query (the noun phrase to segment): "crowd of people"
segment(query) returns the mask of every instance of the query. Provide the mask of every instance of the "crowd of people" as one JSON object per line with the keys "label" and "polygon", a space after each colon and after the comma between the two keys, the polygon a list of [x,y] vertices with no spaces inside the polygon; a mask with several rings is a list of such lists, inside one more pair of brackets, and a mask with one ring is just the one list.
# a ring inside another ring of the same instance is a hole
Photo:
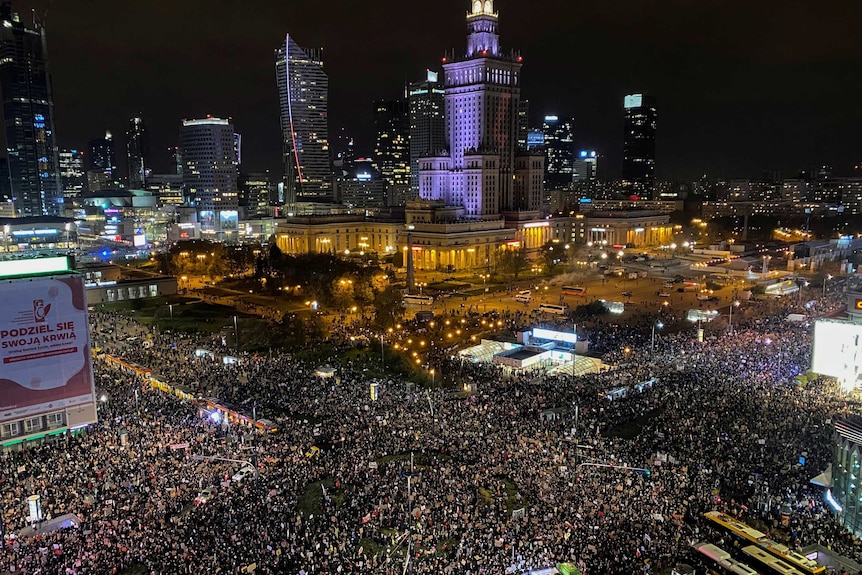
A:
{"label": "crowd of people", "polygon": [[[94,344],[103,352],[149,368],[162,380],[278,423],[278,432],[266,435],[212,416],[195,401],[181,401],[102,357],[94,362],[99,401],[99,423],[78,434],[0,457],[0,510],[8,535],[0,556],[0,573],[114,574],[134,566],[159,575],[200,572],[319,575],[345,573],[486,575],[523,572],[572,561],[587,575],[658,573],[680,561],[693,562],[693,541],[723,542],[728,537],[705,522],[701,514],[716,508],[761,525],[793,547],[819,543],[861,561],[857,543],[835,522],[819,488],[809,482],[831,462],[830,424],[859,408],[826,380],[799,387],[791,379],[811,365],[811,326],[783,322],[794,301],[740,312],[733,333],[699,342],[690,331],[661,336],[654,349],[649,344],[655,315],[649,312],[624,325],[595,319],[578,327],[615,370],[584,376],[502,373],[492,365],[457,362],[442,348],[430,357],[439,370],[475,384],[474,394],[422,387],[394,378],[379,379],[376,400],[369,393],[370,378],[360,364],[338,363],[338,357],[363,326],[337,328],[334,335],[336,378],[318,377],[318,365],[290,353],[238,354],[227,364],[220,353],[197,353],[219,347],[212,337],[159,333],[122,315],[93,313]],[[28,525],[26,496],[40,494],[46,522],[69,513],[78,516],[79,527],[15,535]],[[813,318],[841,308],[839,295],[820,299],[806,311]],[[494,317],[505,329],[516,330],[534,320],[528,314],[512,313]],[[234,482],[233,473],[250,464],[260,473]],[[606,390],[630,385],[630,394],[609,401]],[[194,504],[199,492],[212,486],[216,493],[204,503]],[[463,316],[478,327],[485,316],[476,312]],[[637,383],[655,378],[653,384],[637,392]]]}

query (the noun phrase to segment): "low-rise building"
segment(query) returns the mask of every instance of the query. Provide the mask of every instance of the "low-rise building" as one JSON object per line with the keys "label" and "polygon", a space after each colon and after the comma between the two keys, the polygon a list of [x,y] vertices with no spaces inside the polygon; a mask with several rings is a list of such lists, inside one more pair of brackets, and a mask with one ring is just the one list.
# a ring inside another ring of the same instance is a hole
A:
{"label": "low-rise building", "polygon": [[673,227],[670,223],[670,216],[656,212],[651,212],[639,210],[629,210],[625,211],[593,212],[586,215],[584,222],[587,243],[597,244],[630,246],[636,248],[670,244],[673,240]]}

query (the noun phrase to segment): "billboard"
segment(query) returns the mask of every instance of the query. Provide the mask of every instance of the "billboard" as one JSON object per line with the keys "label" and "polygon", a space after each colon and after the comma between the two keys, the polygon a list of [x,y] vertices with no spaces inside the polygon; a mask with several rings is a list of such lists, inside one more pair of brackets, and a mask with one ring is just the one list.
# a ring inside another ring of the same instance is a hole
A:
{"label": "billboard", "polygon": [[533,338],[542,339],[564,343],[577,344],[577,336],[575,333],[563,332],[539,328],[534,328],[532,334]]}
{"label": "billboard", "polygon": [[81,276],[24,279],[5,283],[0,288],[3,305],[0,309],[0,422],[13,421],[94,403],[94,388],[85,287]]}
{"label": "billboard", "polygon": [[238,228],[238,211],[219,211],[220,231],[236,231]]}
{"label": "billboard", "polygon": [[862,384],[862,325],[846,322],[822,320],[815,323],[814,351],[811,370],[819,374],[837,378],[844,389],[853,389]]}

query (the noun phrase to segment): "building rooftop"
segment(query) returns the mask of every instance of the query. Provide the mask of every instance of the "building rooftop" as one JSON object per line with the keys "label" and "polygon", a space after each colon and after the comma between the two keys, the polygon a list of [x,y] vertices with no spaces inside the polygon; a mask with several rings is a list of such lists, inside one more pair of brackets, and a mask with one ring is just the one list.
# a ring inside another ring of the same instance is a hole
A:
{"label": "building rooftop", "polygon": [[862,445],[862,416],[854,415],[843,420],[837,421],[835,424],[836,432],[844,438],[858,445]]}

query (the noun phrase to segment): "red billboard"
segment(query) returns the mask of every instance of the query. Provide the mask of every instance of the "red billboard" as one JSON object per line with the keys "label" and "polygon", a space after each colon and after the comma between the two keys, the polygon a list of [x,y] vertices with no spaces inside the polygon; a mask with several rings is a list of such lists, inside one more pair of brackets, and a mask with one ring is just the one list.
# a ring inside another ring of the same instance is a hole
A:
{"label": "red billboard", "polygon": [[55,277],[8,280],[0,284],[0,413],[0,422],[20,420],[94,403],[94,386],[85,289],[82,276]]}

